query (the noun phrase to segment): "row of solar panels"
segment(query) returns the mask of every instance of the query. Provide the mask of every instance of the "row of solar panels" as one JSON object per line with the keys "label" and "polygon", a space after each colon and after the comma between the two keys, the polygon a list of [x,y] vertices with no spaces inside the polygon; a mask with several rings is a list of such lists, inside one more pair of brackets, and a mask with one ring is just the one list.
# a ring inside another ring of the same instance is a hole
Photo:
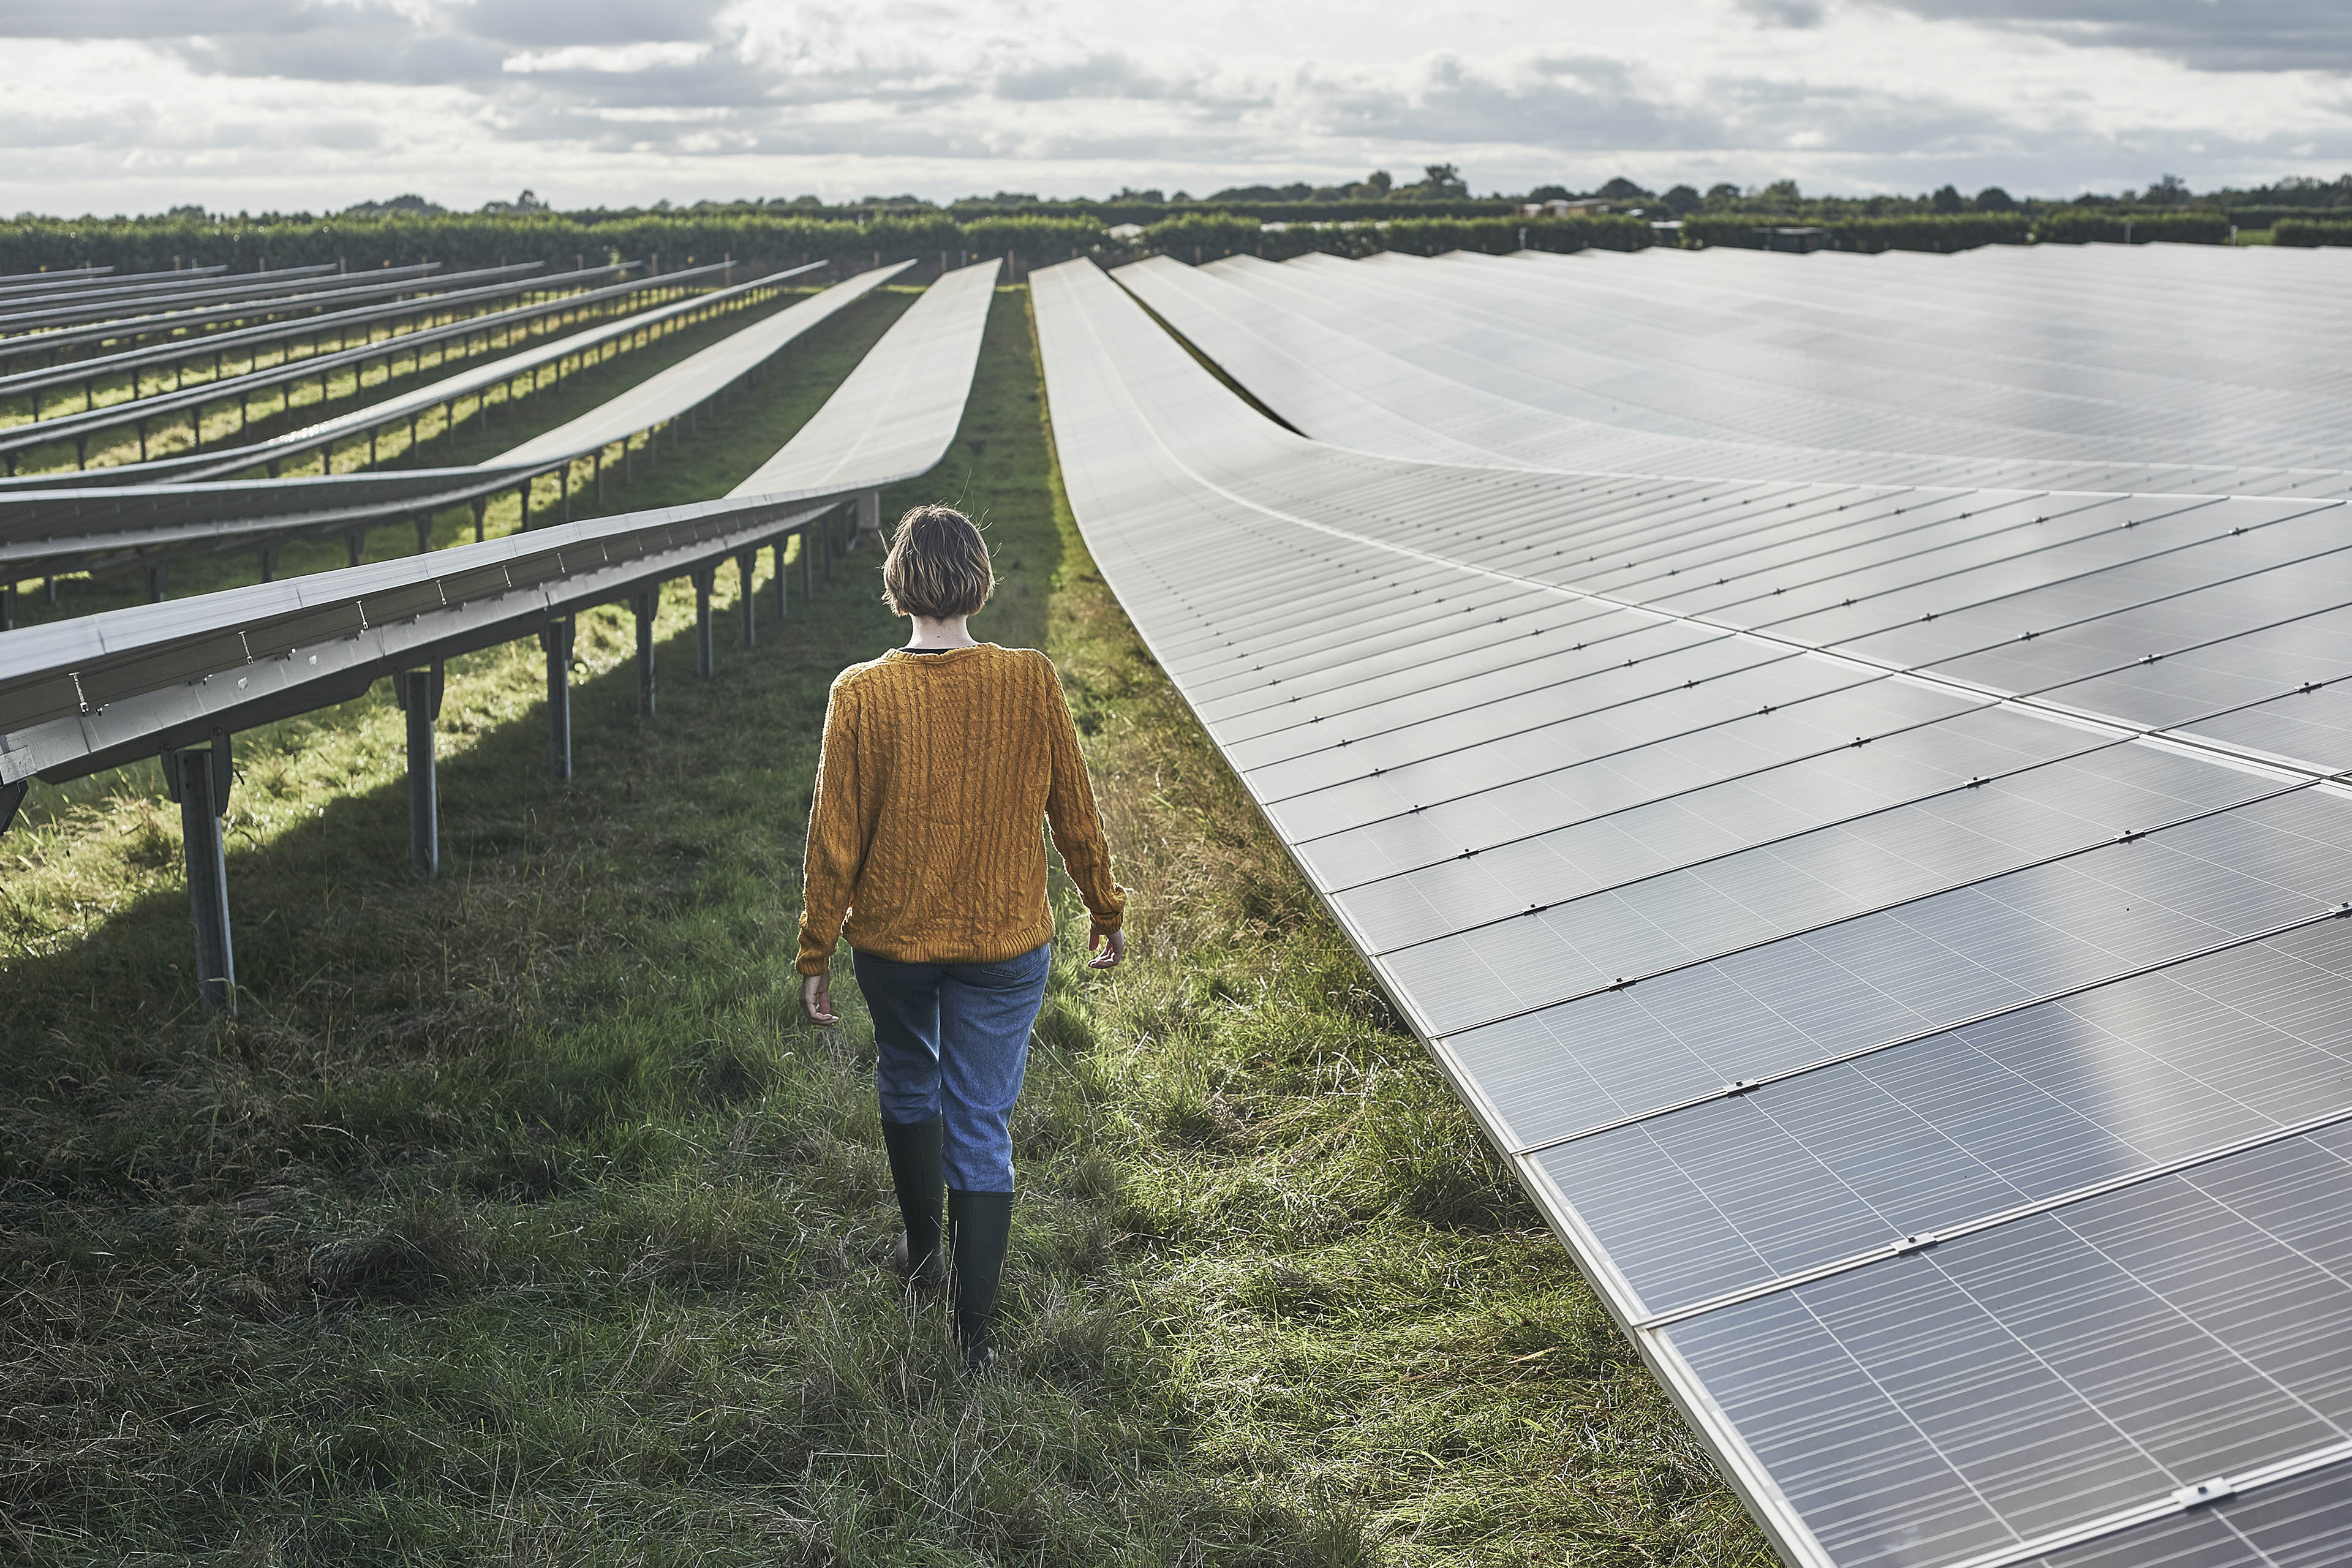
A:
{"label": "row of solar panels", "polygon": [[[2070,471],[2140,462],[2128,407],[2165,376],[2163,344],[2127,313],[2167,289],[2193,293],[2264,348],[2210,405],[2200,462],[2241,474],[2228,443],[2270,391],[2338,392],[2336,265],[2046,248],[1959,258],[1648,257],[1129,268],[1118,276],[1308,440],[1252,413],[1098,270],[1065,266],[1033,279],[1055,440],[1070,498],[1097,564],[1214,741],[1791,1563],[1846,1565],[2315,1564],[2352,1554],[2352,534],[2335,498],[2116,493],[1810,479],[1845,426],[1813,408],[1777,426],[1791,357],[1870,364],[1855,337],[1933,344],[1861,400],[1900,410],[1908,376],[1961,365],[1984,395],[1968,419],[1938,423],[1932,396],[1904,415],[1940,474],[2013,464],[1968,448],[1990,426],[2076,444],[2032,461]],[[1763,475],[1575,469],[1597,426],[1633,452],[1723,452],[1663,424],[1692,411],[1775,461]],[[1938,334],[2006,309],[2026,323],[1964,362]],[[1616,379],[1574,423],[1535,400],[1544,386]],[[1759,301],[1684,333],[1675,315],[1701,298]],[[1519,417],[1537,435],[1508,466],[1486,445]],[[1481,462],[1425,460],[1431,435],[1491,453]],[[1384,344],[1327,375],[1317,345]],[[2304,363],[2269,334],[2303,316]],[[1816,381],[1786,403],[1853,401]]]}
{"label": "row of solar panels", "polygon": [[345,472],[271,479],[228,479],[215,477],[308,455],[485,394],[571,360],[585,366],[635,339],[773,299],[819,263],[627,314],[496,359],[483,361],[352,412],[230,451],[94,472],[115,482],[58,489],[38,480],[0,487],[0,574],[24,576],[163,559],[176,553],[256,546],[293,537],[351,533],[372,523],[425,514],[501,492],[683,416],[755,369],[787,343],[904,270],[907,263],[864,273],[743,328],[572,421],[474,466]]}
{"label": "row of solar panels", "polygon": [[[33,417],[47,412],[43,395],[62,388],[81,390],[85,405],[94,405],[95,384],[123,376],[134,399],[146,392],[146,373],[172,367],[177,384],[184,367],[211,360],[215,380],[238,374],[232,363],[240,356],[255,366],[263,349],[274,347],[288,354],[298,339],[322,345],[331,335],[340,348],[378,328],[395,330],[402,318],[433,314],[532,292],[580,287],[587,280],[614,278],[635,269],[634,262],[588,268],[575,274],[549,274],[535,262],[444,274],[436,264],[384,269],[347,279],[331,279],[331,289],[299,298],[300,314],[286,300],[261,310],[248,306],[223,306],[194,323],[174,319],[161,341],[56,363],[57,348],[79,345],[40,341],[51,363],[0,374],[0,400],[26,399]],[[201,330],[223,322],[251,322],[217,331]]]}
{"label": "row of solar panels", "polygon": [[123,281],[134,277],[173,277],[178,274],[170,272],[117,277],[111,265],[86,264],[82,267],[38,270],[27,273],[0,274],[0,298],[66,289],[86,288],[106,280]]}
{"label": "row of solar panels", "polygon": [[2352,494],[2340,434],[2352,418],[2352,373],[2315,348],[2332,325],[2340,335],[2352,261],[2325,250],[2147,256],[2145,275],[2126,278],[2102,247],[2043,256],[2011,248],[1972,259],[1961,281],[1937,275],[1938,258],[1906,253],[1875,279],[1840,279],[1838,262],[1784,264],[1782,278],[1759,278],[1729,250],[1415,258],[1391,253],[1361,264],[1317,256],[1276,265],[1241,256],[1194,270],[1164,258],[1121,269],[1129,289],[1293,426],[1321,440],[1435,462],[1766,479],[2255,494]]}
{"label": "row of solar panels", "polygon": [[[188,418],[200,435],[205,409],[232,400],[242,412],[259,391],[316,380],[323,386],[340,373],[360,377],[372,362],[386,365],[403,356],[419,363],[424,351],[482,338],[486,344],[611,308],[625,310],[655,295],[672,291],[722,269],[720,264],[680,274],[583,287],[625,268],[604,268],[534,280],[528,291],[540,297],[529,303],[476,313],[458,312],[449,321],[380,340],[366,332],[357,344],[264,365],[251,363],[239,374],[0,429],[0,451],[14,462],[22,452],[74,442],[79,467],[90,436],[131,425]],[[247,466],[223,455],[193,452],[161,468],[145,461],[142,435],[142,461],[65,476],[10,476],[16,486],[40,488],[55,483],[133,483],[148,478],[194,475]],[[494,285],[468,303],[525,290]],[[278,448],[298,448],[297,432],[274,442]]]}
{"label": "row of solar panels", "polygon": [[[634,604],[640,621],[640,677],[651,695],[651,591],[682,574],[698,581],[704,674],[709,673],[709,573],[726,560],[742,564],[746,640],[751,628],[751,554],[774,545],[780,606],[785,536],[809,531],[828,511],[935,468],[955,433],[972,379],[999,263],[991,261],[947,275],[900,317],[810,421],[726,499],[533,531],[446,551],[0,633],[0,832],[36,776],[56,783],[163,752],[183,805],[198,931],[198,975],[209,1005],[234,1005],[217,813],[225,802],[228,738],[234,731],[352,699],[383,676],[398,675],[425,714],[421,798],[432,801],[430,722],[440,661],[472,649],[537,634],[548,643],[551,721],[558,725],[559,777],[568,773],[568,617],[606,603]],[[412,786],[419,757],[412,730]]]}

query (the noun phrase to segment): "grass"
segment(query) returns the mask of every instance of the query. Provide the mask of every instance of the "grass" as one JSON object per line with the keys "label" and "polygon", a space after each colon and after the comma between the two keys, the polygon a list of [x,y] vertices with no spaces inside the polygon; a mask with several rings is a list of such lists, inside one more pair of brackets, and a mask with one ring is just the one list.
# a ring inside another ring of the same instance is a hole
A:
{"label": "grass", "polygon": [[[229,859],[245,1011],[217,1028],[190,1016],[175,826],[141,770],[37,798],[38,823],[1,841],[0,1320],[11,1394],[0,1410],[0,1540],[30,1563],[1669,1563],[1759,1567],[1771,1560],[1689,1435],[1370,982],[1138,641],[1085,555],[1053,474],[1022,289],[1000,291],[966,424],[942,468],[885,501],[956,500],[986,519],[1005,584],[977,634],[1051,650],[1065,674],[1132,899],[1133,961],[1110,976],[1078,966],[1083,914],[1059,882],[1062,942],[1014,1133],[1022,1178],[1000,1376],[962,1383],[939,1309],[908,1305],[884,1264],[896,1221],[873,1108],[871,1035],[845,974],[839,1032],[797,1024],[791,959],[799,844],[826,688],[833,672],[898,640],[863,559],[705,684],[691,679],[681,595],[664,618],[662,712],[639,722],[618,617],[586,618],[572,786],[544,783],[533,649],[492,650],[455,666],[446,709],[445,877],[407,881],[394,715],[377,699],[248,738]],[[659,479],[718,489],[804,416],[881,322],[864,317],[740,401]]]}

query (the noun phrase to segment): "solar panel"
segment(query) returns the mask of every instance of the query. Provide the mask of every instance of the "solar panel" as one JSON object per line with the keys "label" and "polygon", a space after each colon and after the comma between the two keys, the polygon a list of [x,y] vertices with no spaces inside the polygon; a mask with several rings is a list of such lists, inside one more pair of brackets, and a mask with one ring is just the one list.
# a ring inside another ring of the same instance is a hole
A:
{"label": "solar panel", "polygon": [[[2238,258],[1835,258],[1841,273],[1774,257],[1226,264],[1209,275],[1156,261],[1124,273],[1181,330],[1189,312],[1248,349],[1226,367],[1316,441],[1256,417],[1088,263],[1035,275],[1039,331],[1065,481],[1091,552],[1148,642],[1340,921],[1790,1559],[1817,1564],[2317,1563],[2352,1528],[2352,735],[2342,505],[2313,497],[2314,422],[2352,396],[2352,378],[2294,353],[2342,264],[2219,272]],[[1513,399],[1569,383],[1622,405],[1620,456],[1695,459],[1652,475],[1588,462],[1599,420]],[[2192,267],[2218,301],[2190,310],[2177,366],[2122,328]],[[1868,405],[1925,446],[1910,454],[1834,445],[1826,413]],[[2057,489],[2049,477],[2098,471],[2188,479],[2166,495]],[[2242,369],[2205,353],[2233,321],[2250,333]]]}

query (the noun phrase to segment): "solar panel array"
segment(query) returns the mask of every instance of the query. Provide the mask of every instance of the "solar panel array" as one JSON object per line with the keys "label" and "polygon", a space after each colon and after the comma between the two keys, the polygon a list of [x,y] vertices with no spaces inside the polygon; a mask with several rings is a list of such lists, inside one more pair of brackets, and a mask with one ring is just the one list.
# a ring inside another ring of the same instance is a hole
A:
{"label": "solar panel array", "polygon": [[434,510],[472,500],[684,416],[753,370],[782,347],[913,265],[902,262],[864,272],[773,314],[751,322],[560,426],[467,468],[389,468],[265,479],[221,479],[290,454],[306,453],[523,377],[531,378],[568,357],[586,363],[616,342],[719,308],[738,309],[822,262],[639,311],[465,369],[348,413],[229,451],[90,471],[119,482],[55,489],[39,482],[12,489],[0,482],[0,567],[25,574],[310,531],[347,531],[373,519]]}
{"label": "solar panel array", "polygon": [[[2352,540],[2342,494],[2342,259],[2042,248],[1953,258],[1676,256],[1142,267],[1119,275],[1307,439],[1253,413],[1103,274],[1083,263],[1034,275],[1057,455],[1088,546],[1159,660],[1787,1557],[1808,1565],[2313,1564],[2342,1560],[2352,1535]],[[2081,475],[2173,477],[2170,493],[2120,493]],[[2198,360],[2225,322],[2243,326],[2242,359]],[[2178,344],[2147,323],[2170,299]]]}
{"label": "solar panel array", "polygon": [[1958,274],[1935,255],[1888,253],[1864,277],[1838,259],[1759,269],[1736,251],[1381,258],[1358,264],[1318,255],[1278,266],[1241,256],[1196,270],[1163,258],[1120,270],[1121,281],[1298,429],[1323,440],[1437,461],[1737,477],[2221,493],[2352,494],[2340,433],[2352,411],[2352,374],[2314,352],[2313,331],[2344,333],[2347,268],[2339,252],[2133,255],[2126,269],[2098,247],[2061,255],[2009,247],[1970,255]]}
{"label": "solar panel array", "polygon": [[[23,451],[167,416],[197,415],[208,405],[236,398],[241,408],[255,391],[350,371],[356,376],[373,361],[386,364],[404,353],[416,364],[425,347],[467,342],[480,333],[487,346],[499,337],[595,307],[624,302],[650,290],[665,290],[686,278],[725,270],[723,264],[551,295],[528,303],[415,328],[395,337],[374,339],[160,393],[0,429],[0,453]],[[152,482],[235,472],[289,445],[314,444],[328,425],[233,449],[226,459],[219,454],[198,454],[58,476],[68,484]],[[724,297],[773,285],[773,276],[713,293],[689,297],[661,308],[669,311],[705,310]],[[620,270],[612,266],[534,279],[534,294]],[[593,341],[584,332],[540,345],[546,353],[569,354]],[[47,487],[47,476],[11,476],[6,486]],[[391,417],[380,405],[361,412],[370,418]],[[609,321],[589,331],[611,334],[620,328]],[[656,319],[653,311],[641,311],[637,323]]]}
{"label": "solar panel array", "polygon": [[[527,634],[547,619],[621,599],[641,587],[782,540],[861,492],[903,481],[937,467],[963,417],[999,262],[992,260],[947,275],[895,321],[814,416],[751,480],[714,500],[541,528],[437,552],[0,632],[0,792],[35,775],[58,783],[194,741],[346,700],[388,671]],[[852,300],[874,287],[871,272],[837,287]],[[899,397],[917,365],[926,372],[921,397]]]}

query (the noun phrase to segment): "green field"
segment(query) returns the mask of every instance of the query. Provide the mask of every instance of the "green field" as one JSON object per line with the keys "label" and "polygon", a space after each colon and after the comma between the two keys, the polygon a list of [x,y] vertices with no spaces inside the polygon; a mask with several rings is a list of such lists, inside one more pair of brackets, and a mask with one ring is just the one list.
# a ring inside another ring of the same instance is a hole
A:
{"label": "green field", "polygon": [[[640,721],[622,615],[583,618],[573,784],[547,784],[535,643],[459,660],[443,714],[445,874],[431,885],[407,879],[398,715],[383,694],[240,738],[228,858],[244,1011],[220,1027],[194,1016],[176,821],[150,765],[36,793],[0,850],[0,1553],[46,1563],[1387,1563],[1768,1564],[1772,1559],[1693,1438],[1372,984],[1139,643],[1088,561],[1054,475],[1024,289],[1000,290],[965,426],[939,470],[885,497],[886,510],[944,499],[984,520],[1005,585],[975,634],[1050,651],[1064,673],[1132,900],[1133,961],[1109,976],[1082,968],[1083,911],[1057,882],[1064,933],[1015,1134],[1023,1178],[999,1373],[965,1383],[940,1308],[907,1304],[886,1264],[896,1221],[873,1104],[871,1040],[852,986],[837,1034],[797,1023],[791,959],[801,837],[828,681],[899,637],[863,555],[741,651],[725,618],[717,680],[694,679],[688,595],[664,606],[659,715]],[[617,510],[719,493],[804,420],[911,296],[887,290],[827,325],[609,502]],[[551,425],[665,363],[671,339],[520,405]],[[68,584],[60,612],[129,601],[131,585]],[[241,558],[181,572],[188,588],[245,580]]]}

